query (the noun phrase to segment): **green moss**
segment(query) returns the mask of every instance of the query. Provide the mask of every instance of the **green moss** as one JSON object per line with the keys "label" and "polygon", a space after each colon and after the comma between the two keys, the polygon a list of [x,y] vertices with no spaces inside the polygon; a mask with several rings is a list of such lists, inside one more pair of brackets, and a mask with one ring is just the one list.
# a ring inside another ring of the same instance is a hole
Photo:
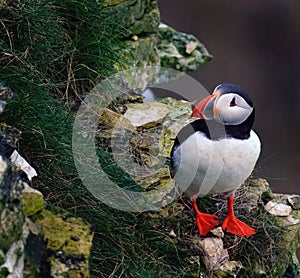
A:
{"label": "green moss", "polygon": [[82,256],[86,259],[88,259],[91,247],[93,235],[90,230],[90,225],[86,224],[81,218],[68,217],[65,215],[54,215],[51,211],[45,210],[40,213],[41,219],[37,219],[37,223],[41,226],[43,235],[45,240],[46,240],[47,248],[54,251],[63,251],[66,256],[78,257],[82,257]]}
{"label": "green moss", "polygon": [[32,192],[26,192],[28,193],[23,192],[20,196],[20,198],[23,208],[23,210],[26,216],[31,216],[44,209],[44,200],[42,194],[40,194]]}

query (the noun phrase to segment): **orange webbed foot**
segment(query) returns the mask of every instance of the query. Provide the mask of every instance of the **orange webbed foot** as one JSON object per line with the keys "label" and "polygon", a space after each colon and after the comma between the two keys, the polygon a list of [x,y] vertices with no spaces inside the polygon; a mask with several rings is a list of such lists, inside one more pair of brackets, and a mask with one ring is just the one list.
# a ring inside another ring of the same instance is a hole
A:
{"label": "orange webbed foot", "polygon": [[205,236],[213,229],[217,227],[219,223],[218,219],[216,215],[207,214],[207,213],[196,212],[196,222],[199,232],[201,236]]}
{"label": "orange webbed foot", "polygon": [[217,226],[218,226],[219,222],[217,217],[218,216],[205,213],[201,213],[198,209],[196,202],[196,200],[192,200],[192,201],[196,216],[196,222],[199,232],[201,236],[206,236],[208,233],[209,232]]}
{"label": "orange webbed foot", "polygon": [[222,227],[222,229],[229,233],[231,233],[240,236],[244,236],[249,237],[255,234],[256,233],[255,229],[254,229],[243,222],[239,220],[234,216],[230,215],[228,215],[223,222]]}
{"label": "orange webbed foot", "polygon": [[238,235],[239,236],[244,236],[249,237],[255,234],[256,232],[255,230],[243,222],[239,220],[235,217],[233,207],[234,198],[235,197],[232,196],[228,197],[228,214],[224,221],[223,220],[222,229],[227,232]]}

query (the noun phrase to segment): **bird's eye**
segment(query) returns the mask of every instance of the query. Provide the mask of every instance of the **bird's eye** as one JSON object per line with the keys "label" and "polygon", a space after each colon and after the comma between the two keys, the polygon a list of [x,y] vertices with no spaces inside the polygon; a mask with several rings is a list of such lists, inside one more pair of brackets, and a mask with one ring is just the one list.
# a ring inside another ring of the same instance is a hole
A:
{"label": "bird's eye", "polygon": [[230,103],[230,107],[236,106],[237,105],[235,99],[235,97],[233,97]]}

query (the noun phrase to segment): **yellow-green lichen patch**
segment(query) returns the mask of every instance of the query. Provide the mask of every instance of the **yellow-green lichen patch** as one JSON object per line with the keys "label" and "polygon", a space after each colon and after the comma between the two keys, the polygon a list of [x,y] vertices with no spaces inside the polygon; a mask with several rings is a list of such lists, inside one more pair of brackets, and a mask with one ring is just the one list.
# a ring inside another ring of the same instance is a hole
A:
{"label": "yellow-green lichen patch", "polygon": [[38,219],[37,223],[41,226],[43,235],[47,245],[47,248],[56,251],[63,251],[66,256],[79,257],[84,257],[86,260],[89,256],[90,250],[92,245],[92,241],[93,235],[90,230],[90,225],[86,224],[82,219],[73,217],[68,217],[65,215],[54,215],[51,211],[45,210],[41,212],[42,218]]}
{"label": "yellow-green lichen patch", "polygon": [[20,196],[20,198],[23,208],[23,210],[26,216],[30,216],[34,215],[40,211],[44,209],[44,202],[43,195],[38,191],[26,185]]}

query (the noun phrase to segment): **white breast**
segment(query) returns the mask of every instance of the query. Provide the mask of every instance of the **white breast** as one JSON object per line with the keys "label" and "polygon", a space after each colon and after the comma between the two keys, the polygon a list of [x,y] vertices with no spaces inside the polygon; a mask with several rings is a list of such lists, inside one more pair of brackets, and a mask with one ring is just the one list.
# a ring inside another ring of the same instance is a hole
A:
{"label": "white breast", "polygon": [[174,177],[177,187],[180,193],[184,193],[191,198],[195,198],[200,195],[204,195],[212,193],[221,193],[235,190],[249,177],[259,156],[260,150],[260,140],[254,131],[251,131],[249,139],[244,140],[229,138],[223,139],[216,141],[208,139],[203,133],[197,132],[191,136],[186,140],[174,151],[173,156],[174,162],[173,166],[176,173]]}

